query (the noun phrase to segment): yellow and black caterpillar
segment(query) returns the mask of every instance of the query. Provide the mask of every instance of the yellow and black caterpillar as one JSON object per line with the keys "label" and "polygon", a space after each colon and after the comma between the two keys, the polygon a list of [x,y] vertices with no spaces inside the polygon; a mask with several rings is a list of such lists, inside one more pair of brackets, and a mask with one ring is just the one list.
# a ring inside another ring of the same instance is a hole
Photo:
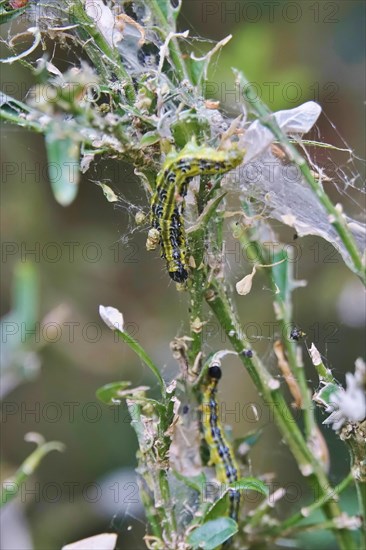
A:
{"label": "yellow and black caterpillar", "polygon": [[187,187],[192,178],[198,175],[211,175],[222,174],[229,171],[239,165],[243,158],[243,152],[233,145],[228,150],[218,150],[204,146],[199,146],[193,141],[185,146],[179,153],[170,153],[157,177],[157,183],[155,192],[152,198],[150,220],[151,225],[147,245],[147,249],[154,249],[159,242],[162,250],[162,256],[166,261],[169,275],[175,282],[184,283],[188,277],[187,244],[183,217],[184,207],[184,198],[187,192]]}
{"label": "yellow and black caterpillar", "polygon": [[[203,397],[201,408],[201,417],[203,436],[209,449],[210,455],[208,464],[215,467],[217,480],[223,483],[235,483],[238,479],[239,468],[236,461],[233,450],[230,444],[227,440],[222,426],[220,421],[217,401],[216,396],[218,383],[222,374],[220,364],[212,364],[208,370],[207,381],[204,388]],[[237,489],[229,488],[230,509],[229,513],[230,517],[237,521],[240,503],[240,493]]]}

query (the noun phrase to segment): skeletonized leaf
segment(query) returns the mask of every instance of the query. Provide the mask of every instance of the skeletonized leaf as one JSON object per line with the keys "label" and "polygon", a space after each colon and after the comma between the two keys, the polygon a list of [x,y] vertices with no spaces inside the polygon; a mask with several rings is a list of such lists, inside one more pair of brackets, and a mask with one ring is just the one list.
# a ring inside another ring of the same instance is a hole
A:
{"label": "skeletonized leaf", "polygon": [[191,52],[190,60],[191,70],[194,80],[195,84],[201,84],[202,80],[207,80],[207,75],[209,66],[211,62],[213,56],[231,40],[232,35],[228,35],[223,39],[215,45],[216,46],[203,56],[198,58]]}
{"label": "skeletonized leaf", "polygon": [[100,186],[102,189],[103,193],[106,198],[108,202],[118,202],[118,197],[112,189],[107,185],[100,182],[96,182],[98,186]]}
{"label": "skeletonized leaf", "polygon": [[87,14],[94,22],[99,31],[111,47],[112,47],[122,40],[122,33],[118,29],[116,25],[115,17],[111,9],[100,0],[86,0],[85,5],[85,10]]}

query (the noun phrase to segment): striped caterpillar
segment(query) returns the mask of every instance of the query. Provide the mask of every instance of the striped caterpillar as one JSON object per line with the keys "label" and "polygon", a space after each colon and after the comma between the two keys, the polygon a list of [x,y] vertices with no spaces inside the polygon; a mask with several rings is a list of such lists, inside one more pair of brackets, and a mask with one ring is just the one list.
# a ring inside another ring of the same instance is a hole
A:
{"label": "striped caterpillar", "polygon": [[239,165],[243,158],[243,153],[233,145],[231,149],[219,150],[204,146],[199,146],[192,140],[178,153],[170,153],[157,177],[156,190],[152,198],[150,220],[151,226],[146,245],[148,250],[155,249],[160,242],[163,257],[166,261],[168,273],[174,282],[183,283],[188,279],[188,265],[187,260],[188,250],[183,217],[184,207],[184,200],[189,182],[197,175],[209,175],[224,174]]}
{"label": "striped caterpillar", "polygon": [[[219,418],[218,404],[216,398],[218,383],[222,374],[221,368],[218,363],[214,363],[208,368],[207,382],[204,389],[201,408],[202,414],[202,425],[203,435],[210,452],[209,465],[215,466],[217,480],[223,483],[235,483],[238,479],[239,468],[236,462],[233,450],[230,444],[227,440]],[[230,509],[229,514],[231,518],[237,521],[240,502],[240,491],[231,488],[229,489]]]}

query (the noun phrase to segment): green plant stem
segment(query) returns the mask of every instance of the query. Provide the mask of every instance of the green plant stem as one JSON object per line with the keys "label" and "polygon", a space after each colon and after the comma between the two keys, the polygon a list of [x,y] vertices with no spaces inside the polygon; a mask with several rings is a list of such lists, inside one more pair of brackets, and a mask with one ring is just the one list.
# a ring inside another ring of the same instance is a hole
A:
{"label": "green plant stem", "polygon": [[[279,385],[277,381],[271,378],[259,359],[254,353],[251,359],[242,351],[249,347],[249,343],[242,331],[223,289],[216,280],[209,285],[206,295],[207,302],[213,311],[231,343],[266,403],[272,407],[275,420],[280,431],[296,460],[303,475],[308,478],[317,494],[322,497],[333,491],[321,466],[308,448],[288,406],[279,390]],[[353,539],[348,530],[343,529],[334,531],[341,550],[349,550],[353,544]],[[341,511],[337,503],[326,501],[322,507],[327,519],[334,519],[340,516]]]}
{"label": "green plant stem", "polygon": [[198,354],[201,350],[202,344],[202,332],[203,328],[202,319],[202,314],[203,296],[202,289],[204,285],[205,270],[201,269],[196,270],[192,278],[192,283],[189,290],[190,292],[190,333],[191,341],[189,351],[189,362],[192,367]]}
{"label": "green plant stem", "polygon": [[139,490],[142,502],[147,519],[152,531],[153,535],[161,540],[162,540],[162,533],[161,526],[160,522],[156,518],[157,514],[155,508],[154,503],[147,492],[143,487],[141,483],[139,485]]}
{"label": "green plant stem", "polygon": [[235,349],[261,395],[268,405],[273,407],[273,412],[280,427],[281,431],[294,454],[301,470],[305,472],[309,470],[310,463],[306,446],[303,448],[303,438],[296,424],[292,414],[279,390],[279,383],[270,376],[266,370],[258,357],[254,353],[252,359],[242,352],[250,348],[250,344],[243,333],[239,324],[232,311],[232,308],[221,286],[217,281],[213,281],[209,286],[209,290],[206,296],[207,301],[227,335],[234,349]]}
{"label": "green plant stem", "polygon": [[189,360],[191,367],[194,363],[195,359],[200,351],[202,346],[202,328],[203,330],[202,319],[203,289],[204,288],[205,272],[202,265],[204,251],[203,246],[205,234],[205,228],[201,225],[192,235],[190,242],[191,242],[192,251],[196,267],[193,271],[191,282],[191,286],[189,287],[190,299],[190,336],[192,340],[189,350]]}
{"label": "green plant stem", "polygon": [[[157,459],[155,445],[153,447],[149,441],[153,434],[147,432],[146,428],[147,418],[143,415],[141,406],[132,400],[127,400],[128,409],[131,417],[131,425],[136,433],[139,445],[139,450],[137,454],[138,462],[138,466],[137,471],[147,486],[152,495],[152,497],[142,488],[146,506],[145,510],[148,517],[152,519],[152,523],[154,535],[158,536],[162,539],[163,531],[173,541],[176,530],[176,523],[174,511],[171,505],[172,499],[171,499],[169,483],[167,477],[167,472],[164,466],[166,460]],[[160,443],[157,439],[156,443]]]}
{"label": "green plant stem", "polygon": [[169,483],[167,477],[167,472],[164,470],[160,470],[159,475],[159,484],[161,493],[164,503],[164,512],[167,516],[169,527],[168,531],[170,532],[173,541],[174,535],[177,531],[177,525],[174,511],[174,507],[172,505],[172,496],[171,498]]}
{"label": "green plant stem", "polygon": [[363,548],[366,548],[366,483],[364,482],[362,483],[357,480],[355,482],[360,511],[362,523],[361,530],[361,535]]}
{"label": "green plant stem", "polygon": [[190,364],[193,365],[196,358],[202,347],[202,331],[204,327],[202,319],[202,309],[205,287],[205,282],[207,279],[207,271],[204,266],[204,245],[207,234],[207,229],[208,225],[217,212],[217,209],[227,193],[223,193],[210,201],[204,206],[204,187],[202,184],[197,199],[197,204],[200,215],[195,225],[190,232],[190,244],[196,268],[192,270],[191,284],[189,288],[190,296],[190,331],[191,343],[189,353]]}
{"label": "green plant stem", "polygon": [[347,226],[342,213],[333,204],[323,188],[320,181],[318,181],[314,178],[306,161],[290,141],[287,136],[278,125],[270,110],[262,103],[253,87],[240,72],[235,70],[234,72],[238,82],[242,88],[245,99],[256,114],[262,125],[268,128],[274,136],[285,148],[291,160],[298,168],[306,181],[309,185],[328,214],[330,223],[333,225],[350,256],[351,260],[350,267],[360,278],[366,285],[366,274],[361,255],[352,234]]}
{"label": "green plant stem", "polygon": [[351,457],[351,471],[356,488],[362,522],[361,536],[364,548],[366,548],[366,420],[365,420],[354,425],[346,425],[340,432],[340,439],[346,443],[349,449]]}
{"label": "green plant stem", "polygon": [[164,380],[161,375],[160,371],[141,345],[131,336],[126,332],[116,329],[115,332],[140,358],[150,369],[153,372],[159,383],[162,397],[165,401],[166,393],[166,389]]}
{"label": "green plant stem", "polygon": [[336,380],[334,378],[330,370],[331,369],[327,369],[323,362],[316,363],[312,362],[316,370],[319,377],[319,381],[322,382],[334,384],[338,384]]}
{"label": "green plant stem", "polygon": [[0,507],[6,504],[18,495],[22,484],[32,475],[43,459],[48,453],[54,450],[61,452],[64,451],[65,447],[61,442],[56,441],[52,441],[39,444],[35,451],[32,452],[25,460],[12,477],[2,483],[3,488],[1,492],[0,503]]}
{"label": "green plant stem", "polygon": [[[80,0],[69,0],[69,10],[78,23],[93,39],[95,44],[113,67],[113,70],[119,80],[125,83],[126,98],[132,103],[135,99],[135,93],[131,77],[130,76],[124,67],[121,61],[118,50],[110,46],[102,34],[98,29],[96,22],[86,14],[85,9]],[[96,62],[96,57],[93,55],[93,62]],[[97,62],[97,66],[100,66],[99,62]]]}
{"label": "green plant stem", "polygon": [[[19,101],[15,101],[14,104],[14,110],[16,106],[19,110],[19,113],[12,112],[4,107],[0,108],[0,118],[7,122],[9,122],[33,131],[39,133],[46,134],[48,126],[47,124],[38,122],[45,116],[42,112],[27,106]],[[86,130],[82,136],[84,146],[90,146],[94,154],[103,154],[111,151],[111,149],[107,149],[107,147],[96,150],[93,146],[93,139],[88,136]],[[68,121],[68,130],[75,129],[75,135],[80,135],[79,130],[74,121]],[[48,122],[52,123],[54,119],[50,117]],[[9,101],[13,102],[13,98],[9,98]],[[10,102],[6,105],[11,106]]]}
{"label": "green plant stem", "polygon": [[[300,363],[296,353],[296,345],[288,339],[288,332],[292,319],[291,295],[293,288],[293,275],[291,271],[291,265],[287,258],[285,258],[286,268],[286,296],[282,297],[282,292],[278,292],[272,270],[277,266],[267,267],[263,268],[270,286],[274,299],[274,308],[277,319],[280,325],[280,330],[288,361],[290,368],[298,383],[301,395],[301,408],[303,412],[305,428],[307,438],[311,437],[316,428],[316,423],[314,415],[314,410],[302,362]],[[268,259],[260,242],[252,238],[254,232],[250,230],[239,230],[233,224],[232,229],[235,233],[242,247],[256,266],[267,265],[274,259]],[[243,205],[244,210],[250,215],[245,205]],[[250,244],[255,244],[255,250],[249,245]]]}
{"label": "green plant stem", "polygon": [[[306,438],[308,439],[312,437],[316,431],[317,427],[314,414],[314,409],[311,397],[311,394],[308,387],[303,363],[297,355],[296,352],[296,344],[290,341],[287,332],[292,320],[290,309],[285,302],[280,299],[278,294],[274,293],[274,297],[275,297],[274,303],[277,307],[277,313],[283,338],[282,339],[286,352],[288,362],[292,373],[294,373],[300,388],[301,398],[301,409],[303,414]],[[270,277],[273,290],[275,292],[272,276]]]}
{"label": "green plant stem", "polygon": [[305,518],[307,518],[312,515],[315,511],[324,506],[330,500],[339,495],[346,489],[353,480],[352,474],[350,472],[342,481],[327,494],[323,496],[308,506],[304,508],[287,519],[277,526],[269,529],[270,533],[275,535],[282,536],[286,533],[292,532],[292,529],[297,526],[297,524]]}
{"label": "green plant stem", "polygon": [[39,122],[25,118],[15,113],[10,112],[1,107],[0,112],[0,118],[5,121],[13,123],[21,127],[24,127],[30,130],[32,130],[38,133],[43,133],[44,129]]}
{"label": "green plant stem", "polygon": [[293,535],[304,532],[324,530],[337,530],[338,528],[334,520],[330,520],[321,522],[309,524],[303,524],[295,526],[292,528],[291,533]]}
{"label": "green plant stem", "polygon": [[[173,36],[169,43],[169,52],[176,71],[177,79],[180,82],[185,79],[191,81],[185,64],[183,60],[183,57],[176,37]],[[154,19],[163,31],[165,38],[172,32],[172,22],[167,20],[162,11],[159,4],[156,0],[149,0],[148,4],[151,11]],[[173,32],[175,32],[175,28],[174,26]]]}

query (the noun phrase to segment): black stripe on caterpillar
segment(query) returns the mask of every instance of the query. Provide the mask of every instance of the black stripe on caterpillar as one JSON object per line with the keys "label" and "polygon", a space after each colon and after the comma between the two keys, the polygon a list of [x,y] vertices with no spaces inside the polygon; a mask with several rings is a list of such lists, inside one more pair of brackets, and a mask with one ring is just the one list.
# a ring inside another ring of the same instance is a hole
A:
{"label": "black stripe on caterpillar", "polygon": [[147,245],[148,250],[153,249],[160,243],[162,251],[162,257],[166,259],[168,273],[175,282],[184,283],[188,277],[188,266],[187,261],[188,249],[183,217],[184,205],[184,198],[187,192],[188,185],[192,178],[198,175],[213,175],[224,174],[239,165],[242,161],[244,153],[232,144],[230,149],[224,150],[218,150],[205,146],[199,146],[193,141],[185,146],[179,153],[171,153],[167,158],[157,178],[156,190],[152,198],[150,219],[151,227],[148,238]]}

